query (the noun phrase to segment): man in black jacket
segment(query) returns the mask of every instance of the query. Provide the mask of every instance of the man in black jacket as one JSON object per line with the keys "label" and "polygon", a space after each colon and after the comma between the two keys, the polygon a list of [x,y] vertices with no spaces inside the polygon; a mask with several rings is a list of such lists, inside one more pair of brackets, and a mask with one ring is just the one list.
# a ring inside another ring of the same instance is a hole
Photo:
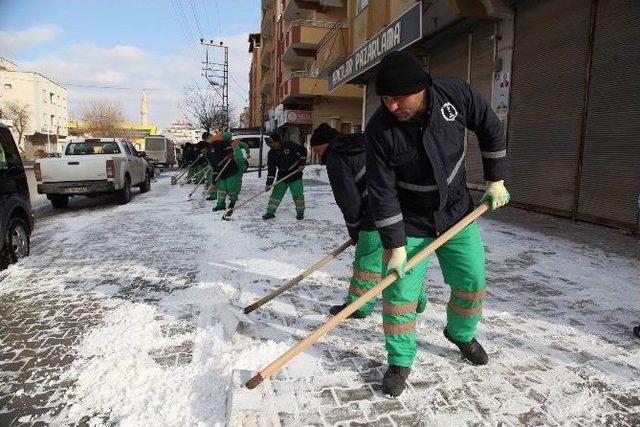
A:
{"label": "man in black jacket", "polygon": [[268,173],[265,190],[270,187],[276,179],[276,169],[277,171],[277,180],[281,179],[295,171],[296,169],[300,171],[294,174],[290,177],[274,186],[268,205],[267,212],[261,217],[265,220],[271,219],[275,217],[275,213],[287,189],[291,190],[296,209],[296,219],[301,220],[304,218],[304,196],[302,178],[302,174],[306,161],[307,151],[305,147],[290,141],[283,141],[277,131],[270,134],[270,149],[267,157]]}
{"label": "man in black jacket", "polygon": [[[464,163],[466,130],[473,130],[479,139],[487,190],[483,197],[495,209],[507,203],[510,197],[503,183],[506,173],[506,146],[502,125],[488,103],[468,84],[456,78],[433,79],[425,72],[417,58],[402,50],[387,54],[380,63],[375,82],[376,91],[383,101],[366,126],[368,190],[374,217],[385,251],[386,273],[395,270],[401,278],[383,292],[383,322],[389,367],[383,378],[383,390],[394,397],[401,394],[416,352],[416,312],[423,292],[423,283],[428,260],[422,262],[406,273],[407,254],[411,257],[473,210],[472,199],[466,185]],[[474,337],[481,316],[483,299],[485,295],[485,263],[483,247],[477,224],[473,222],[436,251],[445,281],[451,288],[451,296],[447,308],[447,325],[444,330],[445,337],[459,348],[463,356],[475,365],[487,364],[487,354]]]}
{"label": "man in black jacket", "polygon": [[[382,267],[382,246],[369,205],[366,185],[365,148],[365,138],[363,133],[343,135],[323,122],[314,131],[311,137],[311,145],[327,167],[327,172],[336,202],[342,212],[349,236],[356,247],[353,271],[345,304],[330,307],[330,313],[334,315],[374,286],[380,280]],[[373,309],[375,302],[375,297],[350,316],[362,319],[369,315]]]}

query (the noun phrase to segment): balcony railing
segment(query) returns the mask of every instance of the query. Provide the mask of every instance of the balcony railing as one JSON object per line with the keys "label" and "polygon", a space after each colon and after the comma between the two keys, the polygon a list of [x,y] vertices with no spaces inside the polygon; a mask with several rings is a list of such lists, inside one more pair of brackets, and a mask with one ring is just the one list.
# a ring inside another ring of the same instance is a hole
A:
{"label": "balcony railing", "polygon": [[292,27],[299,26],[317,27],[324,28],[335,28],[339,27],[346,28],[345,25],[338,22],[334,22],[326,21],[314,20],[301,19],[295,20],[290,22],[287,29],[287,32],[290,31]]}

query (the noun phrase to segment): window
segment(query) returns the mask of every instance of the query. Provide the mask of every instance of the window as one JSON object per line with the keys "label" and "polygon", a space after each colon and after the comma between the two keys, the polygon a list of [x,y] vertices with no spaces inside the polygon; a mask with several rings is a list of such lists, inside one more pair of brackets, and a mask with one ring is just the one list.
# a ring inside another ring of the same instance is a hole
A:
{"label": "window", "polygon": [[131,150],[129,146],[128,143],[125,142],[123,145],[126,153],[129,155],[133,154],[131,152]]}
{"label": "window", "polygon": [[238,141],[246,143],[249,147],[250,148],[254,149],[258,149],[260,145],[259,144],[260,138],[258,137],[253,137],[249,138],[239,138]]}
{"label": "window", "polygon": [[133,145],[133,144],[127,142],[127,144],[129,147],[133,156],[139,157],[139,155],[136,149]]}
{"label": "window", "polygon": [[50,115],[50,125],[52,126],[54,125],[54,121],[55,117],[54,115]]}
{"label": "window", "polygon": [[46,90],[43,89],[42,92],[42,101],[45,103],[47,103],[47,97],[46,93],[47,94]]}
{"label": "window", "polygon": [[110,141],[95,141],[87,140],[83,142],[76,142],[68,144],[65,154],[68,155],[82,155],[105,154],[117,154],[121,152],[116,142]]}
{"label": "window", "polygon": [[368,0],[358,0],[357,3],[356,10],[356,14],[358,14],[364,9],[368,6],[369,2]]}
{"label": "window", "polygon": [[49,93],[49,101],[53,104],[55,101],[55,97],[54,93]]}
{"label": "window", "polygon": [[4,89],[6,90],[10,90],[12,89],[12,85],[10,84],[4,84]]}

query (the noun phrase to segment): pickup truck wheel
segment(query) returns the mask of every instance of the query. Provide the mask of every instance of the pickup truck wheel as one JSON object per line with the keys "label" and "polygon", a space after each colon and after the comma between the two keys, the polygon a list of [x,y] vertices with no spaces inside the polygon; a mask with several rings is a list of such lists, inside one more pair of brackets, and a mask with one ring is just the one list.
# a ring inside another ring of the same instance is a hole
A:
{"label": "pickup truck wheel", "polygon": [[139,188],[141,193],[145,193],[149,191],[150,190],[151,180],[149,174],[147,174],[149,173],[145,174],[145,181],[139,185]]}
{"label": "pickup truck wheel", "polygon": [[30,245],[28,227],[23,219],[16,217],[12,217],[9,221],[5,234],[3,237],[4,243],[3,249],[0,255],[0,268],[6,268],[9,264],[17,261],[29,255],[30,249]]}
{"label": "pickup truck wheel", "polygon": [[131,199],[131,185],[130,180],[127,176],[125,179],[124,185],[122,189],[118,191],[118,200],[119,204],[127,204]]}
{"label": "pickup truck wheel", "polygon": [[47,196],[51,202],[53,207],[57,209],[63,209],[67,207],[69,202],[69,195],[52,194]]}

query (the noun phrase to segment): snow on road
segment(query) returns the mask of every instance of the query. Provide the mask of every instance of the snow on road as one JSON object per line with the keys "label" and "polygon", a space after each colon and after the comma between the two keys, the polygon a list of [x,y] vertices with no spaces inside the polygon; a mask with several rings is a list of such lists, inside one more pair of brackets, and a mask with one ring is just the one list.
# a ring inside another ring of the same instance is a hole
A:
{"label": "snow on road", "polygon": [[[342,301],[350,274],[352,249],[284,295],[250,315],[255,324],[239,324],[235,306],[245,306],[303,270],[348,238],[322,168],[310,167],[305,173],[306,219],[296,222],[291,195],[286,195],[274,221],[261,221],[266,195],[234,214],[233,221],[220,221],[220,214],[185,201],[191,187],[170,186],[168,176],[161,177],[148,194],[138,194],[130,204],[80,207],[38,220],[31,256],[0,275],[0,350],[0,424],[31,422],[142,425],[223,425],[226,420],[227,388],[233,369],[261,369],[326,320],[328,307]],[[640,349],[630,336],[629,326],[640,321],[638,257],[617,255],[576,242],[504,223],[491,215],[481,221],[488,259],[489,295],[478,337],[490,353],[490,365],[478,368],[465,364],[442,336],[448,293],[435,258],[426,283],[431,304],[418,323],[420,349],[407,392],[398,400],[385,400],[378,388],[386,360],[379,314],[340,326],[268,384],[275,392],[274,415],[287,425],[360,422],[381,425],[493,423],[527,424],[608,423],[635,425],[640,421]],[[242,200],[262,188],[264,183],[253,173],[245,174]]]}

